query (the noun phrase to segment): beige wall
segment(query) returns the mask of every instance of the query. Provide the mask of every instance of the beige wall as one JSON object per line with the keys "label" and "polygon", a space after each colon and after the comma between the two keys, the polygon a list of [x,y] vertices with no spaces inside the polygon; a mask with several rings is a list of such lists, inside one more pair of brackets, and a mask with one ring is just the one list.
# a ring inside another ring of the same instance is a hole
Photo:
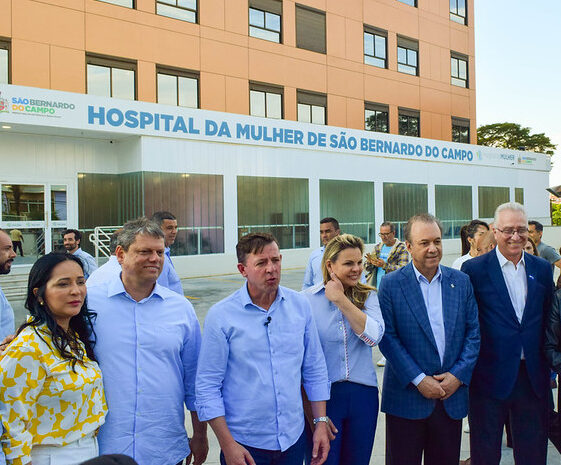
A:
{"label": "beige wall", "polygon": [[[421,112],[421,137],[451,140],[451,116],[471,119],[472,142],[476,142],[473,3],[469,0],[468,27],[457,24],[449,19],[449,0],[423,0],[417,9],[394,0],[299,0],[298,3],[326,11],[327,33],[327,55],[295,48],[295,1],[283,0],[283,45],[248,37],[248,0],[200,0],[199,25],[155,15],[155,0],[136,0],[137,9],[133,10],[93,0],[0,0],[0,37],[11,38],[13,84],[85,93],[85,52],[136,60],[138,65],[137,81],[138,99],[146,101],[156,101],[155,65],[183,68],[200,72],[200,108],[245,114],[249,112],[249,80],[284,86],[284,114],[286,119],[296,120],[296,89],[304,89],[328,94],[328,124],[364,129],[364,101],[388,104],[390,109],[390,132],[397,133],[397,109],[404,106]],[[363,24],[388,30],[388,70],[363,64]],[[419,77],[397,72],[397,34],[419,40]],[[469,56],[469,90],[450,85],[450,50]]]}

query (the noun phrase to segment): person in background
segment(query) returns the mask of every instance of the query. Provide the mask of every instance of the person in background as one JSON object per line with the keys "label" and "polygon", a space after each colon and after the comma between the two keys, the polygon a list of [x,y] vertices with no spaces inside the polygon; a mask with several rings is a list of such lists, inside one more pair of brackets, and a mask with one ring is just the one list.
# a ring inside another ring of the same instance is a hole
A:
{"label": "person in background", "polygon": [[13,245],[14,252],[18,253],[17,252],[19,248],[20,256],[23,257],[24,255],[22,245],[24,241],[24,237],[22,233],[19,229],[13,229],[9,232]]}
{"label": "person in background", "polygon": [[488,224],[480,220],[473,220],[466,225],[462,226],[461,231],[462,256],[453,261],[452,268],[459,270],[464,262],[479,255],[480,240],[489,230]]}
{"label": "person in background", "polygon": [[497,243],[495,237],[493,230],[489,230],[480,238],[479,243],[479,251],[478,256],[483,255],[489,252],[495,248]]}
{"label": "person in background", "polygon": [[103,424],[107,412],[100,369],[96,361],[90,337],[94,313],[88,310],[86,299],[86,287],[82,262],[74,254],[50,253],[38,259],[30,271],[25,306],[31,315],[19,329],[15,338],[4,351],[0,363],[0,413],[4,430],[1,441],[8,463],[16,465],[67,465],[81,462],[98,456],[97,430]]}
{"label": "person in background", "polygon": [[536,245],[534,241],[531,237],[528,237],[528,239],[524,247],[524,251],[535,256],[539,256],[539,253]]}
{"label": "person in background", "polygon": [[165,211],[158,211],[153,214],[150,219],[159,225],[164,233],[165,243],[165,253],[163,269],[158,279],[158,284],[168,288],[184,297],[184,293],[182,285],[171,259],[170,248],[174,243],[177,236],[178,224],[176,217],[172,213]]}
{"label": "person in background", "polygon": [[76,256],[82,261],[84,270],[84,275],[86,279],[97,269],[97,264],[93,256],[81,249],[80,246],[82,235],[77,229],[68,229],[63,231],[62,230],[63,245],[67,252]]}
{"label": "person in background", "polygon": [[326,465],[368,465],[371,457],[378,413],[378,384],[372,360],[372,347],[379,343],[384,333],[384,323],[374,288],[360,282],[364,244],[360,238],[347,234],[342,234],[332,239],[326,246],[322,261],[323,282],[303,291],[310,303],[326,361],[332,394],[327,402],[327,414],[338,432],[332,441]]}
{"label": "person in background", "polygon": [[529,236],[534,242],[537,248],[538,255],[546,260],[550,263],[552,271],[553,273],[555,265],[556,266],[561,269],[561,255],[552,247],[542,241],[543,231],[543,226],[540,222],[536,221],[528,221]]}
{"label": "person in background", "polygon": [[325,247],[330,240],[341,233],[338,221],[334,218],[330,217],[325,217],[320,222],[320,237],[322,244],[322,246],[312,252],[309,258],[306,268],[302,290],[304,290],[318,283],[322,282],[323,277],[321,267],[322,259]]}
{"label": "person in background", "polygon": [[116,256],[116,248],[118,244],[118,235],[121,230],[120,228],[111,235],[109,245],[110,256],[107,262],[92,273],[87,280],[87,285],[92,286],[112,279],[118,276],[121,271],[121,267]]}
{"label": "person in background", "polygon": [[[14,313],[12,308],[1,288],[0,289],[0,341],[4,344],[7,342],[5,338],[13,334],[15,330]],[[13,249],[12,242],[9,234],[2,230],[0,230],[0,275],[10,274],[11,267],[16,255]],[[4,348],[0,345],[0,349]]]}

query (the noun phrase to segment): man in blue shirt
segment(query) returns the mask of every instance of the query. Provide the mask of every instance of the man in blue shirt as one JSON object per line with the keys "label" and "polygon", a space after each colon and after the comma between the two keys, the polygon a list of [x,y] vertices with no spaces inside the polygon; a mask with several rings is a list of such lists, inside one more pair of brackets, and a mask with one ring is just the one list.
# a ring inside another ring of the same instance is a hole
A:
{"label": "man in blue shirt", "polygon": [[85,280],[97,269],[97,264],[95,261],[94,257],[80,248],[80,244],[82,236],[79,230],[73,229],[67,229],[62,232],[63,244],[67,252],[76,256],[80,259],[83,265]]}
{"label": "man in blue shirt", "polygon": [[247,281],[243,287],[211,308],[206,318],[197,375],[196,392],[197,410],[202,421],[209,421],[219,441],[222,451],[220,460],[222,465],[272,465],[301,465],[304,457],[304,418],[301,390],[302,385],[311,403],[314,425],[312,464],[319,465],[325,461],[329,450],[328,421],[325,411],[325,402],[329,397],[329,385],[326,365],[318,335],[306,297],[279,285],[282,259],[276,239],[268,233],[256,233],[243,236],[237,245],[238,269]]}
{"label": "man in blue shirt", "polygon": [[177,235],[178,227],[177,219],[172,213],[165,211],[158,211],[152,215],[150,219],[160,225],[161,228],[164,234],[165,242],[165,258],[162,272],[158,279],[158,284],[159,284],[183,296],[184,294],[181,282],[171,259],[170,250],[171,245],[174,243]]}
{"label": "man in blue shirt", "polygon": [[[195,378],[200,342],[200,327],[191,304],[183,297],[156,283],[163,266],[165,245],[163,232],[157,224],[143,217],[125,224],[119,234],[116,255],[123,271],[113,279],[88,287],[88,307],[97,314],[94,326],[96,339],[95,354],[102,371],[105,393],[109,412],[98,436],[101,454],[124,454],[132,457],[140,464],[178,464],[192,452],[195,465],[201,465],[206,458],[208,447],[205,424],[199,422],[195,409]],[[191,411],[194,434],[190,442],[185,429],[184,406]]]}
{"label": "man in blue shirt", "polygon": [[121,266],[119,263],[115,254],[118,240],[119,229],[111,235],[109,246],[110,256],[108,261],[93,272],[87,280],[87,285],[91,287],[91,286],[113,279],[121,273]]}
{"label": "man in blue shirt", "polygon": [[[11,306],[0,288],[0,341],[2,341],[6,336],[14,334],[15,330],[14,323],[14,314]],[[0,230],[0,274],[6,274],[10,273],[12,264],[16,255],[13,249],[12,242],[9,235],[4,231]]]}
{"label": "man in blue shirt", "polygon": [[311,253],[305,272],[305,275],[302,290],[304,290],[317,284],[323,282],[323,278],[321,268],[321,263],[325,247],[330,240],[340,234],[339,222],[335,218],[327,217],[320,220],[320,237],[322,244],[322,246]]}

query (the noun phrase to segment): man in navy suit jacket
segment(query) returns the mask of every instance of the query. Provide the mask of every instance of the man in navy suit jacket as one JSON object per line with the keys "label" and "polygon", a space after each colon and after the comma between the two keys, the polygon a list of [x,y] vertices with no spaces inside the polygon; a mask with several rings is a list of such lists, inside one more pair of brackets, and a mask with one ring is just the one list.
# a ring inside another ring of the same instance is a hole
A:
{"label": "man in navy suit jacket", "polygon": [[515,203],[506,203],[498,207],[495,214],[494,229],[497,246],[493,251],[463,263],[462,270],[470,277],[478,304],[481,333],[481,349],[470,387],[470,438],[471,460],[473,465],[498,465],[500,461],[502,433],[505,420],[510,419],[515,460],[517,465],[545,465],[547,458],[547,418],[549,387],[549,372],[543,350],[544,322],[551,303],[553,288],[551,266],[544,260],[522,252],[528,238],[527,216],[522,205]]}
{"label": "man in navy suit jacket", "polygon": [[442,229],[438,220],[428,213],[411,217],[405,229],[406,244],[413,261],[382,279],[379,295],[380,304],[386,328],[380,348],[387,360],[384,378],[381,409],[386,413],[386,465],[420,465],[424,453],[424,465],[458,464],[461,440],[461,419],[468,414],[468,386],[479,351],[479,329],[476,303],[470,282],[465,273],[440,265],[442,250],[441,237]]}

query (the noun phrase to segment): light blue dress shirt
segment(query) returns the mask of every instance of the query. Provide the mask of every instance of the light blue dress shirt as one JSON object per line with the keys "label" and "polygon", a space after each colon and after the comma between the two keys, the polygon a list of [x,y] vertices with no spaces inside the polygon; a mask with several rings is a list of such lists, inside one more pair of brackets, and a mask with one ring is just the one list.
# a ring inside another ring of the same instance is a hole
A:
{"label": "light blue dress shirt", "polygon": [[82,262],[84,270],[84,276],[86,281],[92,273],[97,269],[97,265],[94,258],[88,253],[84,251],[79,247],[73,255],[79,258]]}
{"label": "light blue dress shirt", "polygon": [[190,452],[185,426],[184,405],[190,410],[194,410],[195,379],[200,343],[200,327],[193,308],[187,299],[168,289],[156,284],[150,296],[138,302],[128,295],[120,278],[88,288],[88,307],[98,314],[93,327],[96,334],[95,354],[102,371],[105,393],[109,412],[98,436],[100,454],[123,454],[133,457],[140,465],[157,464],[172,465],[187,457]]}
{"label": "light blue dress shirt", "polygon": [[[443,312],[441,284],[442,276],[440,267],[430,283],[413,265],[413,269],[420,287],[423,297],[429,320],[439,355],[442,364],[444,358],[445,344],[445,332]],[[426,375],[422,373],[415,378],[412,382],[416,386],[423,380]]]}
{"label": "light blue dress shirt", "polygon": [[322,273],[321,264],[323,256],[325,250],[325,246],[322,246],[311,253],[305,272],[304,280],[302,290],[309,288],[319,283],[323,282],[323,277]]}
{"label": "light blue dress shirt", "polygon": [[315,323],[317,327],[327,366],[330,383],[349,381],[369,386],[378,386],[377,379],[372,359],[372,347],[381,341],[384,331],[384,323],[376,292],[371,292],[365,303],[366,323],[364,332],[359,335],[354,333],[348,321],[334,303],[326,297],[324,284],[321,283],[302,292],[310,302]]}
{"label": "light blue dress shirt", "polygon": [[7,335],[13,335],[15,332],[14,314],[11,306],[0,287],[0,341],[4,339]]}
{"label": "light blue dress shirt", "polygon": [[90,286],[96,285],[113,279],[117,279],[121,272],[121,266],[118,261],[116,256],[112,255],[107,262],[94,271],[87,279],[87,285]]}
{"label": "light blue dress shirt", "polygon": [[180,278],[175,270],[171,257],[170,252],[170,248],[166,246],[165,251],[165,255],[163,267],[162,271],[157,281],[160,285],[165,287],[183,296],[184,296],[184,292],[182,287]]}
{"label": "light blue dress shirt", "polygon": [[296,292],[280,286],[276,298],[268,311],[252,303],[246,285],[211,308],[205,322],[196,382],[196,402],[199,419],[204,421],[224,416],[231,433],[235,440],[244,445],[262,449],[284,451],[296,443],[303,431],[304,423],[301,390],[302,384],[310,401],[320,401],[329,399],[329,386],[327,370],[318,335],[307,299]]}

